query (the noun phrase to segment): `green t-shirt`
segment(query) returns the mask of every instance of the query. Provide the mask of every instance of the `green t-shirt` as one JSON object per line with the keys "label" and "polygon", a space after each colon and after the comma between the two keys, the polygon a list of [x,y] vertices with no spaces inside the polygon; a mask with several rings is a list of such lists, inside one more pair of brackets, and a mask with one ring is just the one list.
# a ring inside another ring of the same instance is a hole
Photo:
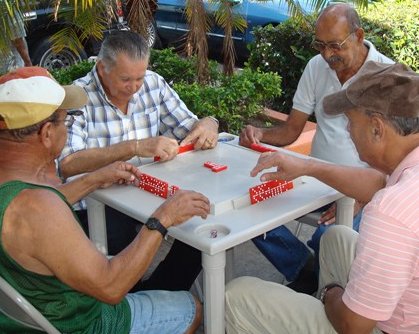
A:
{"label": "green t-shirt", "polygon": [[[53,188],[16,181],[11,181],[0,185],[0,273],[3,278],[18,291],[35,307],[62,333],[92,334],[107,333],[111,334],[120,333],[129,333],[131,319],[130,308],[126,299],[116,305],[110,305],[99,301],[94,298],[76,291],[53,276],[42,275],[26,270],[10,257],[3,247],[1,235],[4,213],[11,201],[24,189],[32,189],[43,188],[55,192],[71,208],[62,194]],[[0,311],[0,333],[39,333],[39,331],[28,328],[7,317]],[[63,252],[72,250],[59,250]]]}

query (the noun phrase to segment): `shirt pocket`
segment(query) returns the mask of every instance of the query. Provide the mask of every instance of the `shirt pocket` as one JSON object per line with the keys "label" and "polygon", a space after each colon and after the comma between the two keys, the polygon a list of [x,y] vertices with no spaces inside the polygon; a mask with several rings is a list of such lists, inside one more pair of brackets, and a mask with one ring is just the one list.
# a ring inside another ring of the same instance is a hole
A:
{"label": "shirt pocket", "polygon": [[143,112],[134,113],[133,117],[133,121],[135,130],[139,136],[136,138],[144,138],[151,137],[159,135],[160,117],[160,113],[157,107],[153,106],[145,109]]}

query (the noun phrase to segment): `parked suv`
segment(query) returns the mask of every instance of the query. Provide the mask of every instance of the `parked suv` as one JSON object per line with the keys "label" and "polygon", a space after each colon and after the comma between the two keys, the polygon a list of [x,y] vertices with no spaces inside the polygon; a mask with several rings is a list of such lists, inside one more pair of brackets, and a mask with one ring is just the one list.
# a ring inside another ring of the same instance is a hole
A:
{"label": "parked suv", "polygon": [[[72,23],[66,21],[64,13],[72,9],[63,5],[58,16],[58,20],[56,23],[53,19],[54,8],[51,1],[44,0],[37,3],[37,7],[33,10],[24,13],[27,35],[26,40],[27,40],[30,56],[33,63],[51,70],[61,68],[67,66],[72,65],[81,60],[97,54],[100,48],[101,41],[91,38],[86,41],[78,54],[68,48],[65,48],[57,54],[52,51],[52,45],[50,38],[53,34]],[[128,29],[127,25],[122,15],[108,30],[104,32],[106,34],[115,29]]]}

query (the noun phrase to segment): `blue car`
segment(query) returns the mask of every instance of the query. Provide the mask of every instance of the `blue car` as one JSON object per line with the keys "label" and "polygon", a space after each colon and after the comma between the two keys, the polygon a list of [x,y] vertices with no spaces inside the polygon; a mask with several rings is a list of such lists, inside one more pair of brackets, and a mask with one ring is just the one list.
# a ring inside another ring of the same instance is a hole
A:
{"label": "blue car", "polygon": [[[269,24],[279,24],[289,18],[288,7],[285,1],[275,0],[260,1],[254,0],[232,0],[234,13],[241,15],[247,22],[247,28],[242,32],[237,30],[233,31],[233,37],[237,53],[239,56],[246,56],[248,52],[246,45],[253,41],[254,37],[252,31],[255,26],[265,26]],[[179,45],[189,29],[186,20],[185,10],[186,0],[158,0],[158,8],[155,14],[155,21],[158,37],[163,45]],[[224,35],[223,29],[212,24],[212,28],[208,35],[208,42],[212,51],[217,50],[221,52]],[[208,0],[204,0],[205,8],[211,19],[218,5]],[[306,12],[310,12],[308,0],[299,3]],[[213,16],[210,22],[214,23]]]}

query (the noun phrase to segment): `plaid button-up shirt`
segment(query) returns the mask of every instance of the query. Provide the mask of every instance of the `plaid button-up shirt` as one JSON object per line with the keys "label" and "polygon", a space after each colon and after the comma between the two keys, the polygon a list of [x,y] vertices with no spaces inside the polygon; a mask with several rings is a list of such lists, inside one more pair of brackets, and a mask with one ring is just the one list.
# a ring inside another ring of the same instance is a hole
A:
{"label": "plaid button-up shirt", "polygon": [[67,156],[80,150],[106,147],[126,140],[141,139],[162,135],[180,140],[186,136],[198,119],[185,105],[174,90],[170,87],[162,77],[151,71],[147,71],[144,79],[144,83],[139,90],[134,94],[129,102],[127,115],[125,114],[110,102],[99,80],[96,67],[84,77],[73,82],[84,88],[88,95],[88,103],[83,109],[83,115],[76,117],[73,125],[68,131],[68,139],[60,157],[60,161]]}
{"label": "plaid button-up shirt", "polygon": [[[68,130],[67,142],[59,158],[59,162],[67,156],[78,151],[91,148],[103,148],[127,140],[148,138],[162,135],[179,140],[184,139],[198,119],[186,106],[176,93],[161,76],[151,71],[147,71],[141,88],[134,94],[129,102],[127,114],[125,114],[110,102],[99,80],[96,67],[84,77],[73,82],[84,88],[88,95],[88,102],[82,110],[84,114],[75,117],[75,122]],[[85,203],[81,202],[81,207],[85,209]],[[79,205],[75,205],[75,209],[79,209]]]}

